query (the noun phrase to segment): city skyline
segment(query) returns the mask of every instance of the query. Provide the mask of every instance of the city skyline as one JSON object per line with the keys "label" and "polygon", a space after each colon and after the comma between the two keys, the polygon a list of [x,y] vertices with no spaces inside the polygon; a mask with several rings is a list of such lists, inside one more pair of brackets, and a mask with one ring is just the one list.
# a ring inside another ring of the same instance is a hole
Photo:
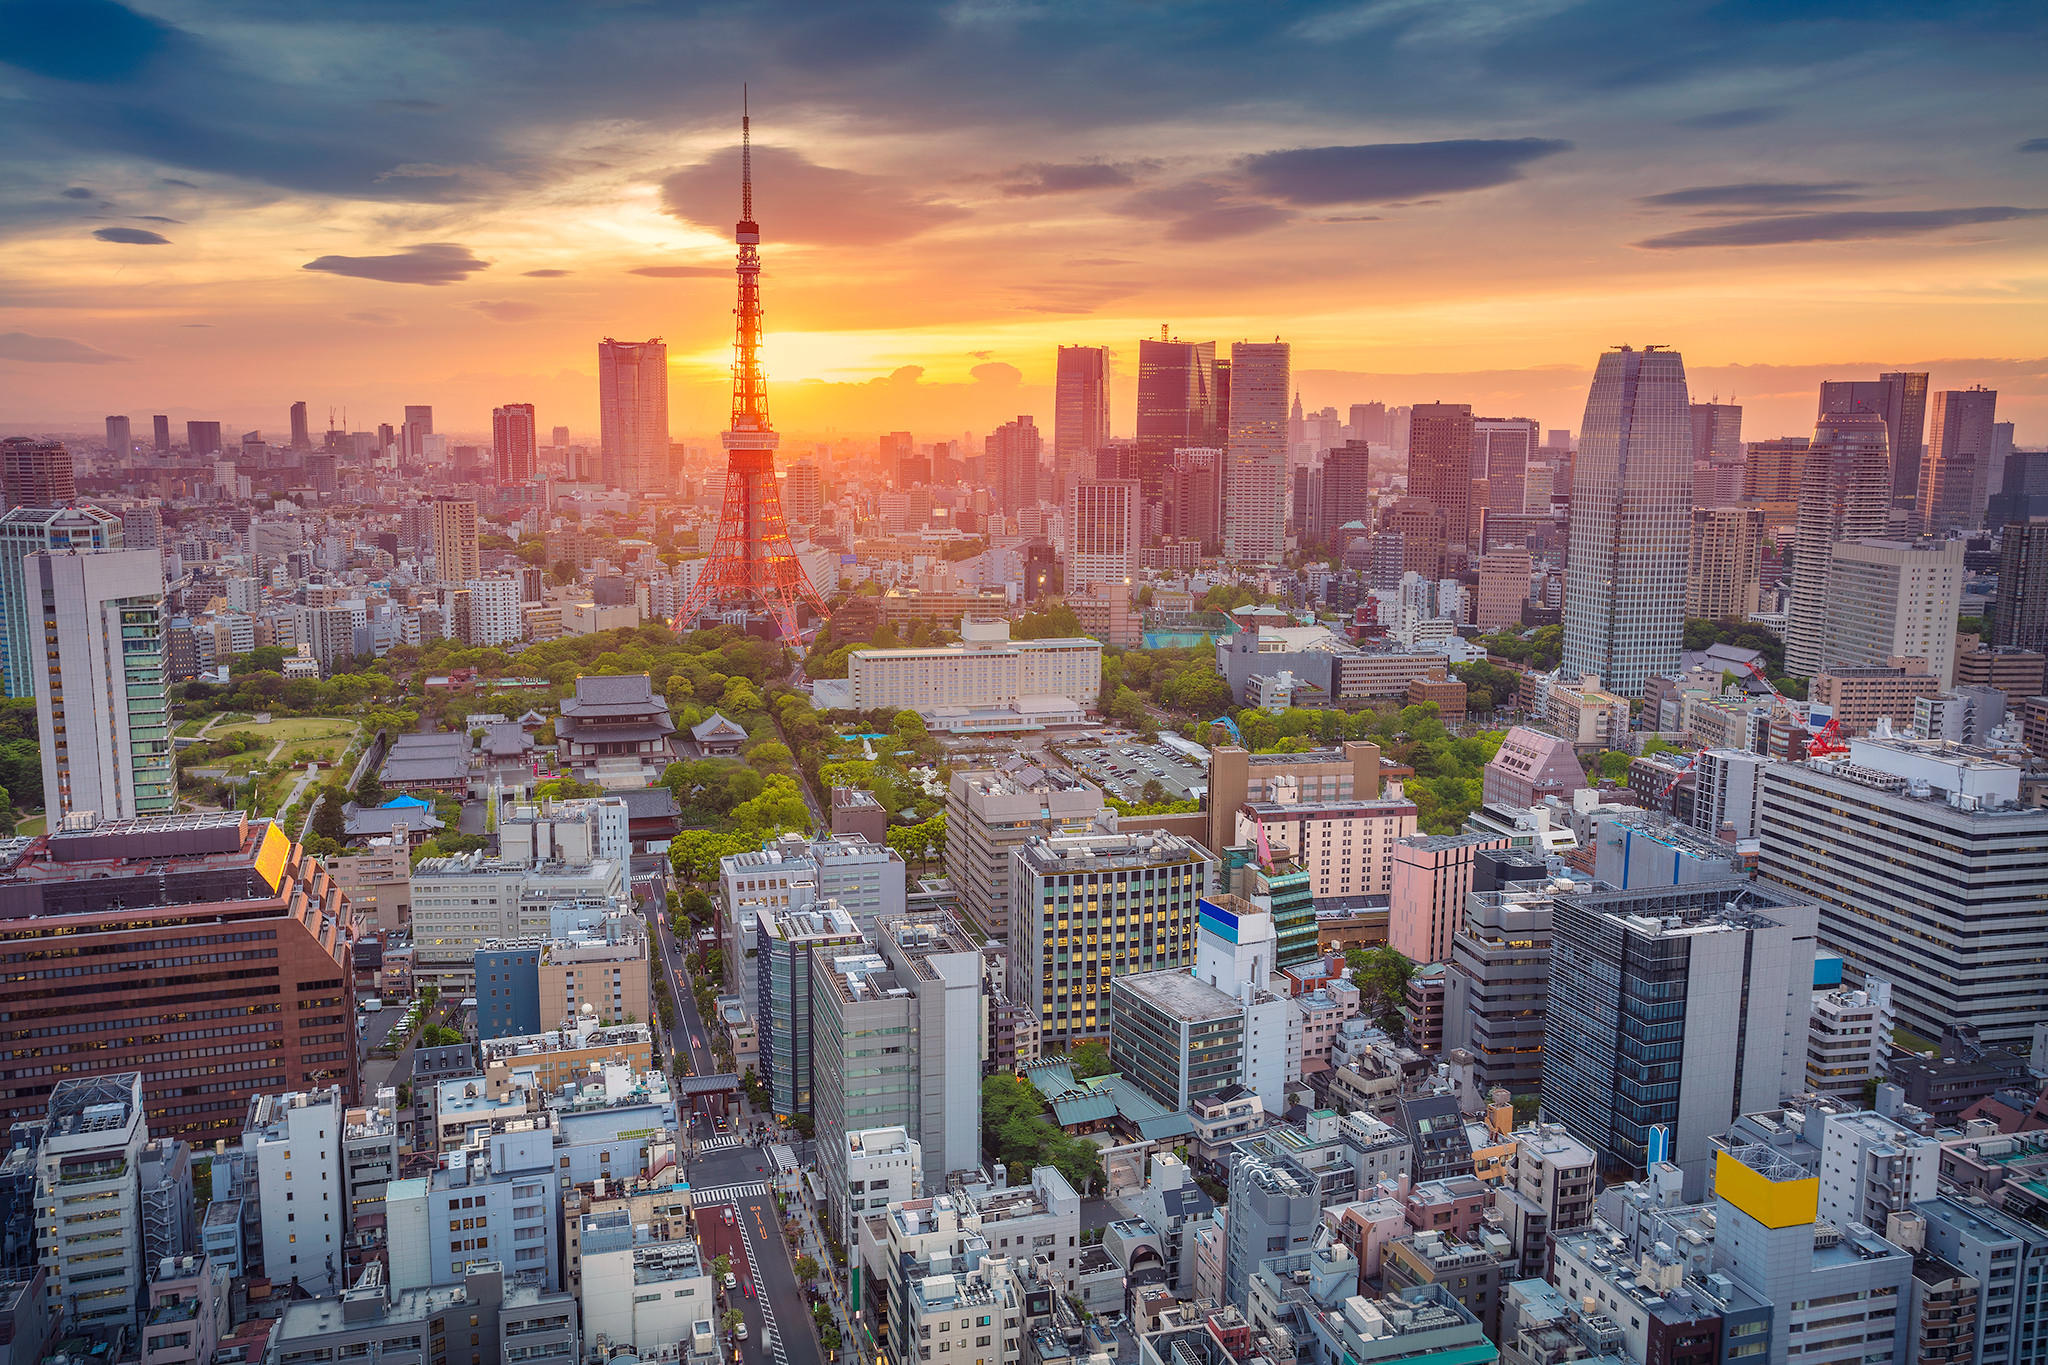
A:
{"label": "city skyline", "polygon": [[[2048,437],[2048,388],[2038,360],[2043,99],[2023,60],[2039,16],[1999,5],[1876,27],[1777,12],[1745,19],[1739,41],[1706,9],[1649,20],[1582,3],[1552,16],[1299,7],[1284,21],[1217,12],[1174,33],[1149,14],[1106,25],[1052,16],[971,22],[908,8],[885,24],[827,12],[787,42],[771,17],[711,33],[687,20],[637,14],[510,27],[461,12],[317,27],[201,5],[169,16],[106,2],[93,26],[17,9],[0,44],[36,133],[9,148],[0,226],[10,239],[0,357],[7,429],[89,429],[121,410],[284,430],[290,400],[387,420],[406,402],[432,401],[449,432],[487,431],[491,409],[511,399],[595,435],[593,343],[607,335],[667,339],[677,438],[716,432],[727,365],[722,190],[731,183],[730,89],[746,74],[764,111],[759,177],[774,259],[767,367],[791,435],[978,431],[1027,410],[1050,425],[1056,346],[1109,345],[1113,432],[1132,431],[1138,342],[1165,321],[1189,340],[1286,337],[1307,404],[1450,402],[1566,426],[1583,398],[1592,356],[1625,335],[1679,346],[1698,392],[1744,403],[1754,438],[1802,430],[1821,377],[1927,369],[1934,388],[1998,387],[2023,444]],[[373,90],[296,91],[261,134],[195,111],[209,77],[284,96],[292,49],[310,43],[329,66],[379,71]],[[958,82],[1006,50],[1066,58],[1030,81]],[[111,116],[62,117],[79,92],[165,124],[145,142]],[[1086,77],[1140,45],[1148,59],[1127,86]],[[1894,97],[1874,104],[1857,96],[1876,71]]]}

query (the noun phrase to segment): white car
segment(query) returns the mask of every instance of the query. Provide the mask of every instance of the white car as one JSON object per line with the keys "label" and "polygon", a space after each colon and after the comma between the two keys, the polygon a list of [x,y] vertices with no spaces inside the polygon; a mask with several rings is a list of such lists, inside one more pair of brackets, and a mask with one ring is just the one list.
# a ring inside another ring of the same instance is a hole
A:
{"label": "white car", "polygon": [[734,1326],[734,1335],[737,1340],[744,1341],[748,1339],[749,1335],[749,1331],[746,1323],[743,1319]]}

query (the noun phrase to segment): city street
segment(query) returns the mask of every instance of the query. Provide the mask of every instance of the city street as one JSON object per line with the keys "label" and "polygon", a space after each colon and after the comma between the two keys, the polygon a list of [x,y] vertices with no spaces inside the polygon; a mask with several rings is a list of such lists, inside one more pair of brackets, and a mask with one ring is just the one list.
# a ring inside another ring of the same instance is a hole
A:
{"label": "city street", "polygon": [[754,1365],[823,1365],[807,1300],[792,1267],[792,1254],[784,1240],[770,1182],[769,1163],[757,1147],[730,1147],[699,1159],[689,1167],[697,1228],[706,1258],[728,1255],[741,1285],[736,1300],[748,1324],[748,1340],[739,1344],[738,1359]]}
{"label": "city street", "polygon": [[675,1001],[675,1026],[666,1042],[669,1056],[689,1055],[694,1075],[714,1074],[717,1068],[709,1047],[710,1038],[695,1006],[694,994],[683,971],[686,946],[676,940],[668,925],[664,895],[658,894],[642,903],[642,912],[658,947],[665,976]]}

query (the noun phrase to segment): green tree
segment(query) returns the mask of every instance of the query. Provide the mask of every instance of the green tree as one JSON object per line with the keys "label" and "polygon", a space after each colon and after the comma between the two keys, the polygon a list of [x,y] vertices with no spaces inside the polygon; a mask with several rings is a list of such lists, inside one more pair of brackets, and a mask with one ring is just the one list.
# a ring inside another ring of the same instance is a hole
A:
{"label": "green tree", "polygon": [[1596,761],[1596,769],[1599,776],[1604,779],[1619,782],[1626,778],[1633,756],[1625,751],[1615,750],[1608,750],[1600,753]]}
{"label": "green tree", "polygon": [[352,790],[352,796],[358,805],[366,807],[380,806],[384,799],[384,791],[374,769],[365,771]]}
{"label": "green tree", "polygon": [[724,1276],[732,1272],[732,1262],[729,1254],[720,1254],[714,1260],[713,1268],[715,1277],[722,1283]]}
{"label": "green tree", "polygon": [[756,745],[746,753],[746,761],[757,770],[764,773],[786,771],[792,766],[793,756],[789,746],[779,741],[766,741]]}
{"label": "green tree", "polygon": [[817,1279],[821,1272],[818,1262],[807,1254],[799,1254],[792,1263],[792,1268],[797,1278],[804,1283]]}
{"label": "green tree", "polygon": [[1083,633],[1078,616],[1068,604],[1055,598],[1044,603],[1038,611],[1024,614],[1012,623],[1011,635],[1013,639],[1022,640],[1077,637]]}
{"label": "green tree", "polygon": [[1407,986],[1415,970],[1415,964],[1390,946],[1382,946],[1368,949],[1351,949],[1346,956],[1353,980],[1367,1004],[1367,1012],[1385,1027],[1398,1020],[1399,1010],[1405,1001]]}
{"label": "green tree", "polygon": [[1069,1064],[1073,1075],[1078,1079],[1087,1079],[1111,1073],[1112,1065],[1107,1047],[1100,1042],[1091,1040],[1078,1045],[1069,1053]]}

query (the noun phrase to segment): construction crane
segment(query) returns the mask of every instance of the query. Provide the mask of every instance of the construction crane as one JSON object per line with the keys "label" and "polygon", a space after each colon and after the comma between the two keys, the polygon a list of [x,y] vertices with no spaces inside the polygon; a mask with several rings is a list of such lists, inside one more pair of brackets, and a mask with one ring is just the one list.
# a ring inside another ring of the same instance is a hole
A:
{"label": "construction crane", "polygon": [[1254,823],[1257,847],[1259,852],[1262,870],[1270,874],[1274,871],[1275,861],[1263,822],[1255,819]]}
{"label": "construction crane", "polygon": [[1675,774],[1659,793],[1658,799],[1660,803],[1669,799],[1697,762],[1698,751],[1682,755],[1674,760]]}
{"label": "construction crane", "polygon": [[1744,668],[1765,685],[1773,699],[1771,712],[1773,720],[1777,719],[1781,710],[1786,720],[1808,730],[1809,734],[1806,753],[1808,757],[1847,752],[1847,746],[1839,740],[1839,718],[1831,718],[1825,727],[1816,733],[1812,731],[1810,719],[1800,717],[1790,702],[1770,680],[1755,661],[1745,661]]}
{"label": "construction crane", "polygon": [[1212,729],[1216,726],[1222,725],[1231,736],[1234,742],[1240,746],[1245,742],[1242,733],[1236,722],[1227,716],[1214,719],[1210,723]]}
{"label": "construction crane", "polygon": [[1816,757],[1849,753],[1848,745],[1841,740],[1839,716],[1831,716],[1826,725],[1808,741],[1807,757]]}

